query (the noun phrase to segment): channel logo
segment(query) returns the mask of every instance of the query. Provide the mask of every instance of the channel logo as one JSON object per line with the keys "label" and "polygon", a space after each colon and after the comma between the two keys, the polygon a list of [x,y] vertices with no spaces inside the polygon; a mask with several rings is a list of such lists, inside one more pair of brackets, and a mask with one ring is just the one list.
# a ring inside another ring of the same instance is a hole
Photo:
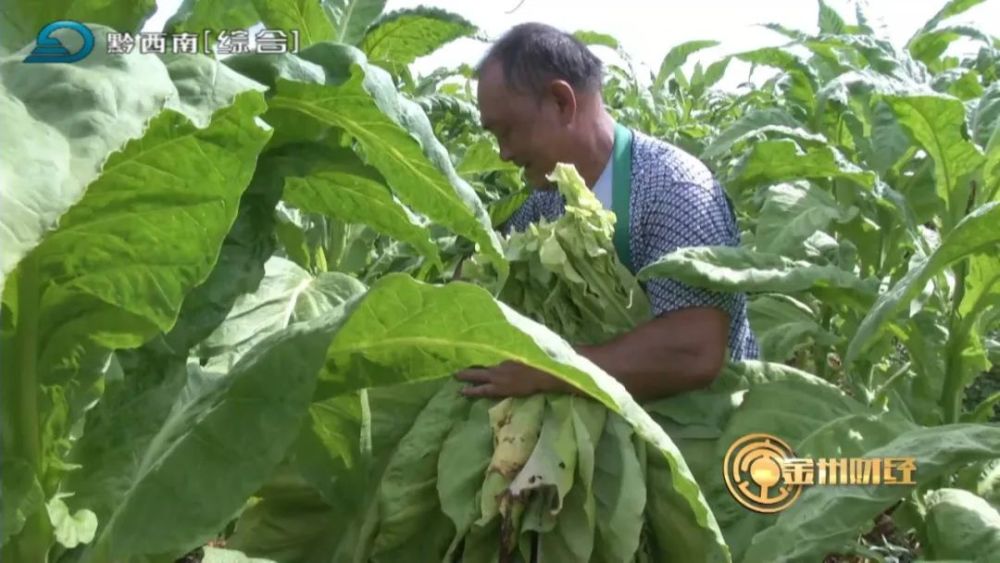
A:
{"label": "channel logo", "polygon": [[[79,22],[68,20],[60,20],[48,24],[40,30],[36,40],[36,46],[24,61],[26,63],[71,63],[79,61],[87,57],[94,50],[95,40],[93,33],[86,26]],[[83,45],[75,52],[70,52],[60,40],[51,35],[55,32],[63,29],[71,30],[80,35],[83,40]]]}

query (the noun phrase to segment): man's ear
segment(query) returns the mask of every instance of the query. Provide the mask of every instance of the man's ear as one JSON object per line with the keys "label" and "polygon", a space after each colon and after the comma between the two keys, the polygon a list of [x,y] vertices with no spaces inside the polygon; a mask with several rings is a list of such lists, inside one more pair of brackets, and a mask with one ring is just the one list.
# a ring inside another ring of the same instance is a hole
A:
{"label": "man's ear", "polygon": [[561,80],[553,80],[549,86],[549,93],[555,102],[561,124],[567,125],[572,122],[578,109],[576,95],[572,87],[568,82]]}

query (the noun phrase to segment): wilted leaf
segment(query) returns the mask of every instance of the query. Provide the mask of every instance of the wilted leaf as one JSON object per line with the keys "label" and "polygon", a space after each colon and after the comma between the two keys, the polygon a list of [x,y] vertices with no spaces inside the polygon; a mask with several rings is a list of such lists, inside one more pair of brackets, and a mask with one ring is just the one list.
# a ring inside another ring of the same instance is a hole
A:
{"label": "wilted leaf", "polygon": [[85,509],[78,510],[71,514],[70,509],[62,499],[62,497],[57,495],[47,503],[46,507],[50,521],[52,525],[56,541],[61,545],[69,549],[75,548],[79,545],[88,543],[93,540],[98,524],[97,517],[92,511]]}

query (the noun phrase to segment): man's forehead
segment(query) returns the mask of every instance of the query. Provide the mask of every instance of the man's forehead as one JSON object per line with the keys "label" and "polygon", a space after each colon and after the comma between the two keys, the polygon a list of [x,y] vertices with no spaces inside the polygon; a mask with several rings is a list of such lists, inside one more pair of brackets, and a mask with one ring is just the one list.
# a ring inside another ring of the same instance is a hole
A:
{"label": "man's forehead", "polygon": [[480,121],[484,128],[488,128],[501,118],[507,107],[510,100],[510,93],[504,80],[501,66],[495,60],[485,64],[481,70],[478,80],[478,98],[480,114]]}

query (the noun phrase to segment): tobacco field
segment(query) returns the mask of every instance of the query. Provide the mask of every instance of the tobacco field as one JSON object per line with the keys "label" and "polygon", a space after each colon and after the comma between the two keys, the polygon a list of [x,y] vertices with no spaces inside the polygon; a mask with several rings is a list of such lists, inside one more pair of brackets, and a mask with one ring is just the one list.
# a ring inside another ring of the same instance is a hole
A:
{"label": "tobacco field", "polygon": [[[617,262],[611,242],[613,223],[570,166],[553,173],[570,206],[565,217],[507,237],[497,229],[529,195],[517,167],[500,159],[494,139],[481,128],[469,66],[416,75],[411,63],[462,37],[486,38],[475,22],[433,7],[387,12],[384,0],[185,0],[166,26],[172,32],[265,25],[301,31],[301,51],[282,55],[106,54],[106,32],[137,32],[156,8],[153,0],[43,3],[12,0],[0,8],[0,123],[6,133],[0,154],[0,413],[2,417],[2,559],[11,562],[91,563],[698,562],[999,561],[1000,557],[1000,68],[1000,38],[974,26],[949,23],[983,0],[950,0],[901,48],[875,33],[862,10],[843,15],[819,0],[815,31],[768,25],[786,43],[687,65],[721,37],[679,44],[645,77],[615,38],[595,30],[567,30],[619,61],[606,67],[605,102],[618,121],[682,147],[709,164],[735,204],[742,240],[740,248],[686,248],[665,256],[632,276]],[[642,404],[570,345],[605,340],[648,319],[640,284],[657,276],[750,296],[749,316],[763,355],[758,361],[730,362],[710,388]],[[734,439],[757,432],[780,436],[802,457],[913,456],[916,486],[810,486],[788,511],[757,514],[735,503],[722,480],[723,455]],[[543,395],[501,401],[461,397],[455,371],[519,360],[570,382],[587,396]],[[86,22],[97,38],[93,54],[74,64],[24,64],[40,27],[58,18]],[[772,74],[752,86],[729,91],[717,87],[736,60]],[[970,55],[954,55],[957,41],[973,45]]]}

